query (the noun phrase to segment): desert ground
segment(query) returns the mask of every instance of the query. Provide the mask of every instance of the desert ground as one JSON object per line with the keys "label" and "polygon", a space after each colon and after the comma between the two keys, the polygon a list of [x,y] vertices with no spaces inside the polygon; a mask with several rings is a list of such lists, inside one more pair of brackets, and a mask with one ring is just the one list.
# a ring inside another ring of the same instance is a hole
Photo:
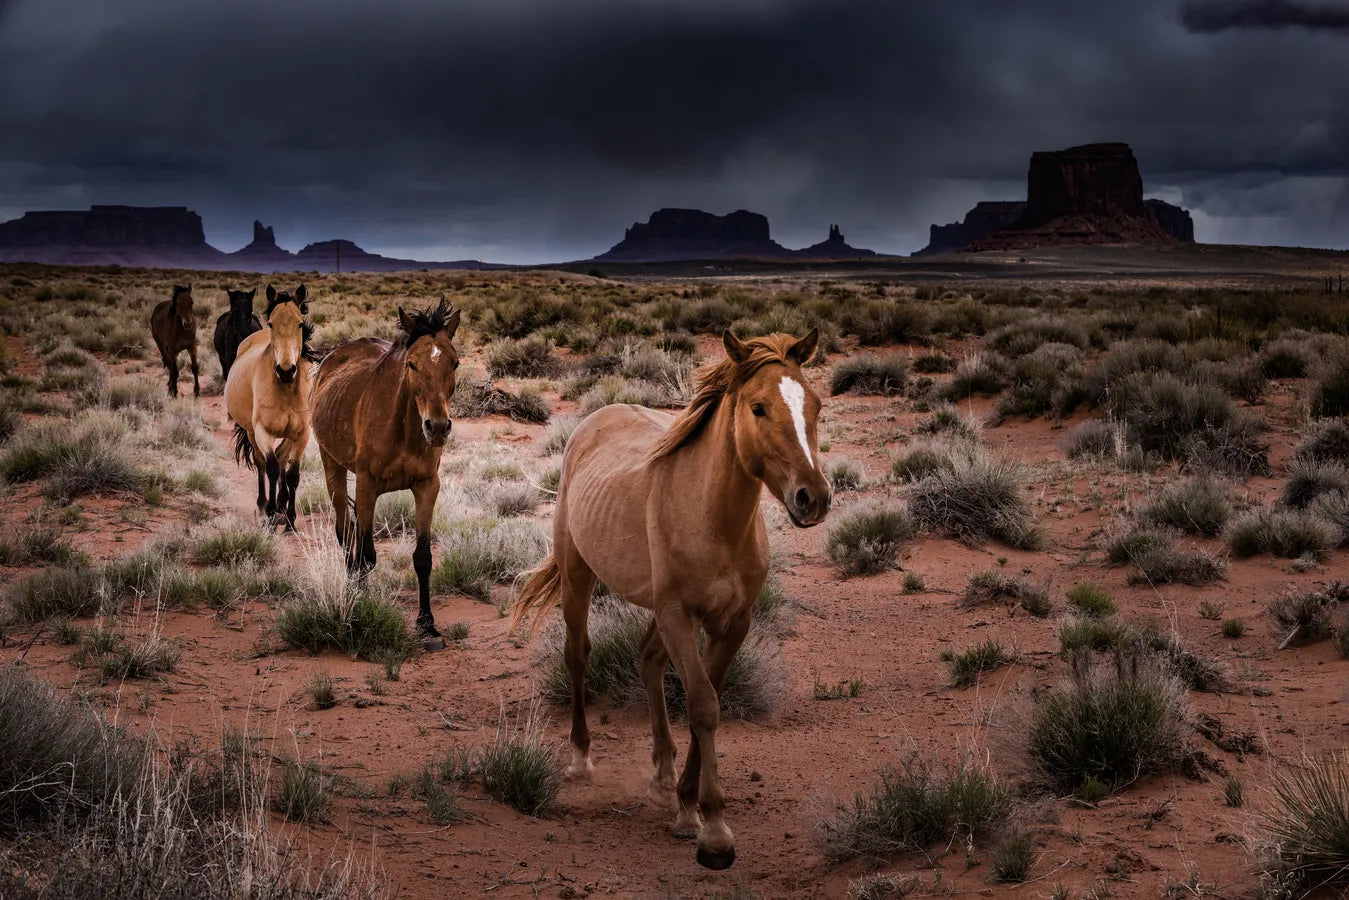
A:
{"label": "desert ground", "polygon": [[[1016,897],[1289,896],[1344,891],[1349,811],[1349,589],[1349,295],[1324,293],[1325,260],[1294,254],[1239,262],[1014,258],[965,278],[950,260],[895,278],[881,270],[701,273],[460,272],[283,276],[0,266],[0,515],[1,723],[35,710],[96,729],[76,761],[32,751],[61,743],[0,732],[0,757],[28,752],[27,770],[0,762],[0,896],[76,896],[93,884],[131,896],[167,868],[209,871],[212,896],[299,896],[452,897],[881,897],[992,894]],[[818,324],[822,351],[805,372],[823,402],[818,446],[836,493],[828,522],[798,530],[764,493],[774,565],[755,628],[723,697],[719,762],[739,858],[726,872],[699,868],[692,843],[669,833],[674,813],[647,800],[651,730],[627,642],[646,622],[615,597],[597,597],[590,622],[600,671],[590,709],[596,781],[564,783],[569,718],[556,622],[531,641],[506,630],[514,579],[546,553],[561,449],[577,418],[611,401],[678,409],[692,394],[698,363],[721,356],[721,332],[802,334]],[[255,474],[235,464],[212,333],[229,289],[260,288],[305,283],[319,351],[360,335],[395,336],[398,307],[423,308],[444,296],[465,315],[455,342],[462,361],[435,520],[433,611],[448,648],[423,653],[409,631],[416,608],[409,494],[381,499],[378,566],[363,584],[348,580],[313,442],[302,469],[296,534],[258,517]],[[151,308],[184,282],[195,294],[202,394],[194,398],[187,370],[173,401],[147,325]],[[162,848],[133,815],[103,816],[109,754],[125,745],[145,754],[117,795],[147,796],[174,828],[225,837]],[[1328,810],[1289,805],[1317,772],[1332,786]],[[1319,835],[1332,845],[1321,869],[1290,847]],[[31,803],[37,774],[77,772]]]}

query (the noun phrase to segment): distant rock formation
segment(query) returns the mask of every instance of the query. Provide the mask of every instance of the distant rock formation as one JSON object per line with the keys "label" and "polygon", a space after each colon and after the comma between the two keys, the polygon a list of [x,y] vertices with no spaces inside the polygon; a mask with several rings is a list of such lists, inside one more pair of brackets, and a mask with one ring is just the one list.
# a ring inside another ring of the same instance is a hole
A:
{"label": "distant rock formation", "polygon": [[944,225],[931,224],[929,244],[913,255],[923,255],[963,251],[975,242],[982,240],[997,231],[1010,225],[1022,215],[1026,206],[1025,201],[981,201],[965,215],[963,221]]}
{"label": "distant rock formation", "polygon": [[1166,244],[1178,240],[1149,210],[1144,201],[1141,173],[1131,149],[1125,143],[1103,143],[1079,146],[1059,151],[1034,152],[1029,166],[1027,204],[1021,216],[1009,226],[970,246],[970,250],[999,249],[1005,250],[1071,244]]}
{"label": "distant rock formation", "polygon": [[785,257],[791,253],[770,238],[768,219],[763,215],[743,210],[720,216],[693,209],[664,208],[654,212],[646,223],[635,223],[626,230],[623,240],[594,260],[609,262],[646,262],[691,260],[733,257],[740,258]]}
{"label": "distant rock formation", "polygon": [[981,202],[967,215],[964,222],[945,226],[932,225],[929,245],[914,255],[971,250],[1006,250],[1070,244],[1159,244],[1194,241],[1193,222],[1187,211],[1158,199],[1144,200],[1142,178],[1135,158],[1127,143],[1104,143],[1033,153],[1029,167],[1027,201]]}
{"label": "distant rock formation", "polygon": [[54,211],[28,212],[18,219],[0,223],[0,262],[32,262],[56,265],[112,265],[271,273],[301,271],[332,272],[340,266],[341,271],[391,271],[421,269],[470,269],[503,268],[475,260],[432,262],[391,258],[369,253],[347,240],[312,243],[296,255],[277,246],[273,229],[254,220],[252,242],[237,251],[227,254],[206,243],[201,216],[185,207],[92,206],[88,211]]}
{"label": "distant rock formation", "polygon": [[828,238],[824,241],[799,250],[794,251],[793,255],[804,258],[819,259],[844,259],[849,258],[872,257],[876,255],[875,251],[852,247],[846,243],[838,225],[831,225],[829,229]]}

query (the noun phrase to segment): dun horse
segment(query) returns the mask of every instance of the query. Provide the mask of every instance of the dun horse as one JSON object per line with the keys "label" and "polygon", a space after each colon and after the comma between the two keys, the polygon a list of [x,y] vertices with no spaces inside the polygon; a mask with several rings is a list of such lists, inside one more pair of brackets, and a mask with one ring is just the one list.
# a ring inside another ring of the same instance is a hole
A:
{"label": "dun horse", "polygon": [[179,372],[177,357],[184,350],[189,352],[194,385],[194,397],[199,395],[197,348],[193,301],[190,286],[174,286],[171,300],[158,303],[153,309],[150,320],[152,334],[168,373],[168,392],[171,397],[177,397]]}
{"label": "dun horse", "polygon": [[[768,540],[759,505],[762,484],[782,503],[794,525],[808,528],[825,520],[832,496],[818,456],[816,432],[820,401],[802,377],[801,366],[816,350],[818,328],[801,339],[779,333],[742,342],[728,331],[722,336],[727,357],[701,371],[695,398],[678,417],[631,405],[612,405],[595,412],[579,425],[566,446],[555,513],[553,553],[528,575],[513,608],[512,626],[533,613],[535,630],[549,608],[561,603],[566,629],[565,657],[571,679],[573,712],[571,778],[591,778],[584,678],[589,655],[588,610],[597,577],[619,596],[655,613],[642,644],[641,666],[649,697],[653,738],[651,797],[664,805],[677,798],[676,836],[697,836],[697,861],[708,868],[726,868],[735,860],[734,839],[724,820],[715,744],[720,693],[729,665],[746,635],[769,564]],[[691,739],[683,773],[675,786],[674,752],[663,688],[664,672],[671,659],[686,690]],[[699,658],[698,629],[707,633],[706,650]]]}
{"label": "dun horse", "polygon": [[259,319],[253,313],[253,302],[256,292],[256,288],[248,292],[228,290],[229,309],[218,317],[214,333],[213,343],[221,364],[223,378],[227,379],[231,368],[235,361],[240,343],[248,336],[262,329]]}
{"label": "dun horse", "polygon": [[293,530],[301,460],[309,438],[312,352],[309,347],[310,326],[306,323],[307,307],[305,286],[300,284],[294,295],[276,292],[270,284],[265,288],[268,303],[265,313],[268,327],[244,338],[225,385],[225,400],[229,415],[235,422],[235,460],[258,471],[258,509],[270,518],[281,511],[288,530]]}
{"label": "dun horse", "polygon": [[[378,495],[410,488],[415,499],[416,537],[413,564],[418,579],[419,605],[417,625],[427,649],[443,649],[430,607],[429,582],[431,568],[430,527],[440,485],[439,462],[451,428],[449,401],[455,387],[459,357],[452,340],[462,317],[442,299],[437,307],[409,315],[400,307],[398,315],[402,335],[393,343],[374,337],[351,340],[334,348],[321,365],[315,382],[313,426],[336,519],[337,538],[346,549],[349,569],[366,572],[376,564],[372,519]],[[354,529],[349,519],[347,473],[355,471]]]}

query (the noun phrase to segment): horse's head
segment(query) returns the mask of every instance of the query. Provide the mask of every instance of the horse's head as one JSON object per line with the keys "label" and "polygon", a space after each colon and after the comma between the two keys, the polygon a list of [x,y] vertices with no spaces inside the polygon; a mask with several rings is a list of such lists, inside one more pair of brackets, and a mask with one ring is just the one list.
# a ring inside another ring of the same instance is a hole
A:
{"label": "horse's head", "polygon": [[253,309],[253,303],[256,292],[255,288],[247,292],[241,291],[227,290],[229,299],[230,315],[233,320],[246,322],[251,317]]}
{"label": "horse's head", "polygon": [[271,347],[276,377],[282,383],[288,384],[294,381],[298,373],[298,363],[303,358],[305,319],[307,314],[306,289],[302,283],[292,295],[285,292],[279,293],[269,284],[265,290],[268,303],[266,311],[267,324],[271,331]]}
{"label": "horse's head", "polygon": [[743,342],[728,330],[722,336],[727,355],[740,369],[740,376],[734,379],[728,398],[732,405],[736,453],[743,467],[762,482],[782,502],[793,524],[805,528],[822,522],[831,508],[831,486],[822,470],[817,445],[817,423],[821,402],[804,377],[800,367],[812,357],[818,342],[818,327],[799,340],[783,335]]}
{"label": "horse's head", "polygon": [[442,296],[438,307],[409,314],[399,307],[399,325],[403,332],[403,344],[406,348],[407,382],[417,409],[424,437],[428,444],[438,447],[446,444],[451,428],[449,404],[456,385],[456,371],[459,365],[459,357],[452,339],[460,323],[460,311],[451,307]]}
{"label": "horse's head", "polygon": [[170,307],[171,314],[183,330],[188,331],[194,330],[195,324],[193,306],[193,299],[190,286],[174,286]]}

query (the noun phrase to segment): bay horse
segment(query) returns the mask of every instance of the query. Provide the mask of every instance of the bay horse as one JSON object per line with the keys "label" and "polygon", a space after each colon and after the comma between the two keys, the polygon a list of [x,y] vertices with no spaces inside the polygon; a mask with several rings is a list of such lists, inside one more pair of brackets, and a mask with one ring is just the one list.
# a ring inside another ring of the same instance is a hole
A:
{"label": "bay horse", "polygon": [[[313,426],[335,515],[337,539],[346,550],[349,570],[365,573],[376,565],[372,520],[378,495],[408,488],[414,495],[416,543],[412,559],[418,581],[419,609],[416,623],[426,649],[444,649],[430,608],[429,581],[432,564],[430,546],[431,522],[440,487],[439,463],[451,429],[449,402],[455,387],[459,356],[452,342],[462,315],[442,298],[438,306],[408,315],[400,306],[397,315],[401,334],[394,343],[371,336],[341,343],[326,356],[316,378],[313,399]],[[347,473],[355,472],[354,528],[349,515]]]}
{"label": "bay horse", "polygon": [[257,316],[253,314],[253,303],[256,292],[256,288],[248,292],[228,290],[229,309],[217,318],[213,341],[222,369],[222,378],[227,379],[231,368],[235,361],[240,343],[248,336],[261,330],[262,326]]}
{"label": "bay horse", "polygon": [[293,294],[277,292],[270,283],[266,289],[267,305],[265,313],[267,327],[243,339],[225,385],[226,409],[235,423],[235,461],[258,471],[258,509],[270,519],[279,512],[284,516],[287,531],[293,531],[301,461],[309,439],[313,352],[309,346],[311,328],[305,318],[308,312],[306,288],[302,283]]}
{"label": "bay horse", "polygon": [[171,397],[177,397],[179,372],[177,357],[184,350],[189,352],[194,385],[194,397],[199,396],[199,386],[196,331],[191,290],[190,286],[174,286],[170,300],[158,303],[151,312],[150,323],[152,335],[168,373],[168,392]]}
{"label": "bay horse", "polygon": [[[592,779],[584,680],[590,646],[587,630],[589,605],[597,577],[616,595],[655,613],[641,645],[641,666],[650,704],[653,743],[650,797],[665,806],[677,797],[676,836],[697,836],[697,862],[711,869],[727,868],[735,859],[734,838],[724,819],[715,743],[720,711],[719,695],[729,666],[750,627],[754,605],[769,567],[769,546],[758,499],[765,485],[798,528],[822,523],[831,506],[831,488],[819,461],[816,432],[820,401],[800,371],[816,350],[818,328],[799,339],[781,333],[742,341],[728,330],[722,335],[726,357],[700,370],[694,400],[677,417],[635,405],[611,405],[594,412],[576,428],[565,449],[555,510],[552,554],[527,574],[512,610],[512,629],[532,614],[535,632],[547,611],[560,603],[566,628],[565,657],[572,686],[572,760],[567,776],[579,780]],[[682,776],[674,783],[674,748],[662,682],[670,660],[686,690],[691,739]],[[706,650],[699,657],[699,628],[707,633]]]}

